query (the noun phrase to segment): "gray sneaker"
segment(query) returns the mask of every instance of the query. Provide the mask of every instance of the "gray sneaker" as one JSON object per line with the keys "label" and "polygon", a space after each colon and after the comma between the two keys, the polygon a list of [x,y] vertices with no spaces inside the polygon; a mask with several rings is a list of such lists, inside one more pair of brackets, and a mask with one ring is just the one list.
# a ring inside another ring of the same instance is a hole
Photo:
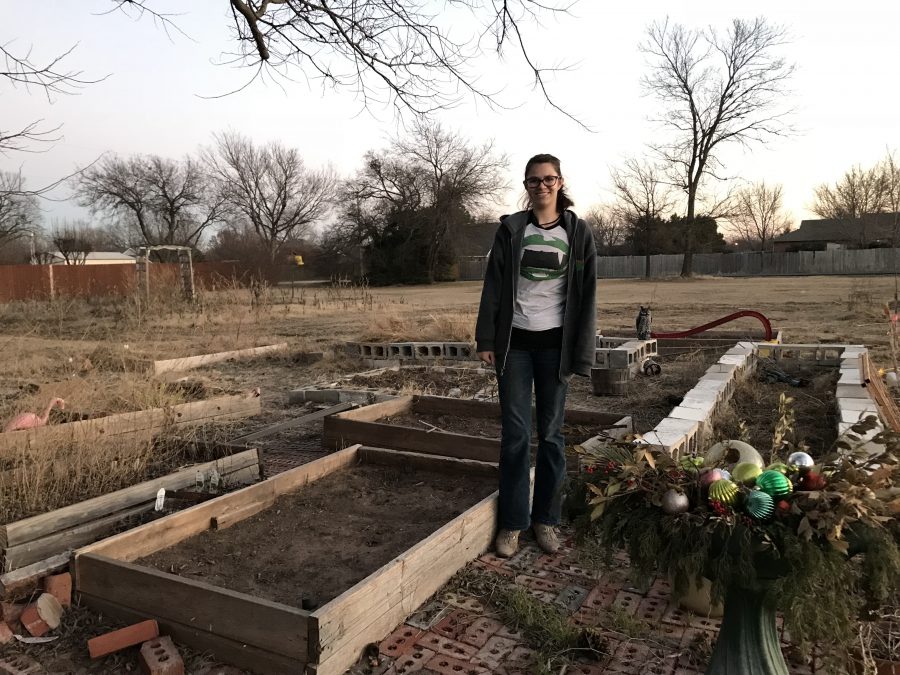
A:
{"label": "gray sneaker", "polygon": [[544,552],[553,554],[558,551],[560,545],[556,528],[552,526],[536,522],[533,526],[534,535],[539,546]]}
{"label": "gray sneaker", "polygon": [[518,548],[518,541],[520,532],[515,530],[500,530],[495,541],[495,552],[498,557],[507,558],[515,554]]}

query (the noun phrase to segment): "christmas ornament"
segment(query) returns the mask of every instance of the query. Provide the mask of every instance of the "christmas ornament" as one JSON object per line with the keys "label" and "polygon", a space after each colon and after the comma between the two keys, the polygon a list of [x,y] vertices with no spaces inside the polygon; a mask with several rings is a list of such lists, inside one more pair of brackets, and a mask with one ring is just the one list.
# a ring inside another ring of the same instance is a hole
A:
{"label": "christmas ornament", "polygon": [[759,490],[754,490],[748,494],[745,500],[744,505],[745,510],[750,516],[759,521],[766,520],[772,516],[774,512],[774,501],[770,495]]}
{"label": "christmas ornament", "polygon": [[662,495],[661,502],[661,507],[664,512],[671,515],[682,513],[688,510],[689,506],[689,500],[686,494],[674,489],[669,489]]}
{"label": "christmas ornament", "polygon": [[726,479],[721,479],[712,484],[709,489],[709,501],[717,501],[727,506],[732,506],[735,502],[739,491],[734,482]]}
{"label": "christmas ornament", "polygon": [[732,479],[732,473],[725,469],[721,469],[718,471],[720,471],[722,478],[730,480]]}
{"label": "christmas ornament", "polygon": [[763,472],[757,477],[756,482],[757,487],[774,498],[780,497],[790,493],[793,488],[790,481],[785,475],[773,470],[768,470]]}
{"label": "christmas ornament", "polygon": [[737,440],[727,440],[716,444],[708,450],[705,459],[706,466],[714,466],[723,461],[734,461],[729,458],[737,454],[737,463],[749,462],[756,464],[761,468],[765,465],[760,454],[750,444]]}
{"label": "christmas ornament", "polygon": [[780,473],[785,474],[789,471],[789,467],[782,462],[778,461],[771,464],[765,469],[768,470],[776,471]]}
{"label": "christmas ornament", "polygon": [[694,474],[698,472],[699,467],[703,466],[704,460],[700,457],[683,457],[680,461],[681,468],[686,472]]}
{"label": "christmas ornament", "polygon": [[701,474],[700,479],[700,483],[703,488],[708,488],[713,483],[724,478],[722,470],[716,469],[710,469]]}
{"label": "christmas ornament", "polygon": [[810,470],[801,475],[797,483],[797,489],[805,491],[816,491],[821,490],[826,486],[826,481],[822,475]]}
{"label": "christmas ornament", "polygon": [[762,473],[762,468],[753,463],[747,462],[736,464],[732,471],[733,479],[736,483],[753,484],[755,483],[757,477]]}
{"label": "christmas ornament", "polygon": [[802,472],[811,470],[814,465],[814,461],[812,457],[805,452],[799,451],[791,454],[788,458],[788,466]]}
{"label": "christmas ornament", "polygon": [[777,505],[778,513],[781,515],[786,515],[790,512],[791,508],[791,504],[786,500],[780,500]]}

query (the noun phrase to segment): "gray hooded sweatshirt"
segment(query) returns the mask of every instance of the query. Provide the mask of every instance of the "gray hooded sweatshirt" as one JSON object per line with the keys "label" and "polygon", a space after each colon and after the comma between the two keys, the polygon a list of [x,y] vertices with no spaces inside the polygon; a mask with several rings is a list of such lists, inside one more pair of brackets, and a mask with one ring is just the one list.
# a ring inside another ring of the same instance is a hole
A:
{"label": "gray hooded sweatshirt", "polygon": [[[596,345],[596,251],[591,228],[570,210],[563,212],[564,225],[570,242],[567,294],[563,326],[559,379],[567,380],[574,374],[589,376],[593,364]],[[477,351],[495,351],[498,372],[503,372],[509,347],[518,282],[524,232],[528,221],[528,211],[521,211],[502,218],[488,259],[475,333]]]}

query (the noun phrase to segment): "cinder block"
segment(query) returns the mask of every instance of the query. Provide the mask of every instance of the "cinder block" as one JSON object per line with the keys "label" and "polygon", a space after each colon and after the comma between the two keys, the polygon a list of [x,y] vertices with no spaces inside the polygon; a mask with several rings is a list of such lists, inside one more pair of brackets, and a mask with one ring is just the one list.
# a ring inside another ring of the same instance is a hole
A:
{"label": "cinder block", "polygon": [[148,620],[128,626],[119,630],[104,634],[88,640],[88,648],[91,658],[99,658],[128,647],[137,645],[147,641],[159,637],[159,629],[156,620]]}
{"label": "cinder block", "polygon": [[415,358],[413,347],[412,343],[398,343],[399,351],[399,357],[406,360]]}
{"label": "cinder block", "polygon": [[869,398],[839,398],[837,402],[839,410],[850,410],[871,412],[873,414],[877,414],[877,407],[874,401]]}
{"label": "cinder block", "polygon": [[71,607],[72,581],[71,573],[66,572],[61,574],[48,576],[44,580],[44,590],[55,597],[62,607]]}
{"label": "cinder block", "polygon": [[359,356],[366,358],[373,358],[372,345],[368,343],[361,343],[358,345],[359,349]]}
{"label": "cinder block", "polygon": [[595,356],[594,367],[599,368],[609,368],[609,349],[595,349]]}
{"label": "cinder block", "polygon": [[627,368],[632,361],[629,358],[629,350],[622,348],[617,348],[608,350],[608,367],[611,369],[616,369]]}
{"label": "cinder block", "polygon": [[0,644],[6,644],[10,642],[14,639],[13,632],[9,626],[6,622],[0,621]]}
{"label": "cinder block", "polygon": [[839,385],[843,384],[852,385],[861,385],[863,381],[860,371],[857,369],[848,369],[840,368],[840,375],[837,384]]}
{"label": "cinder block", "polygon": [[435,359],[439,359],[443,357],[443,343],[421,342],[414,342],[416,343],[411,343],[413,347],[415,358],[423,360]]}
{"label": "cinder block", "polygon": [[140,663],[141,671],[146,675],[184,675],[184,663],[181,656],[170,637],[166,636],[161,637],[144,642],[140,650]]}
{"label": "cinder block", "polygon": [[836,387],[836,397],[840,399],[843,398],[854,398],[871,400],[867,389],[859,384],[838,384]]}
{"label": "cinder block", "polygon": [[346,342],[344,345],[344,351],[346,355],[351,358],[359,358],[361,355],[361,347],[359,343],[353,342]]}
{"label": "cinder block", "polygon": [[475,356],[471,345],[463,342],[451,342],[443,344],[443,355],[445,358],[459,360],[470,360]]}

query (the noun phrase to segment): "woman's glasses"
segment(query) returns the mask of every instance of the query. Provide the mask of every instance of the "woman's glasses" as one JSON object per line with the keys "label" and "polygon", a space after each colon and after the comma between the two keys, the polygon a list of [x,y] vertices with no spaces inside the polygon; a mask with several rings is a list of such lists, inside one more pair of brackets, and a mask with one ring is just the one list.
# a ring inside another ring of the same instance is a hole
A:
{"label": "woman's glasses", "polygon": [[556,175],[549,175],[541,178],[539,177],[530,177],[522,181],[527,188],[536,188],[542,184],[548,187],[553,187],[561,177]]}

